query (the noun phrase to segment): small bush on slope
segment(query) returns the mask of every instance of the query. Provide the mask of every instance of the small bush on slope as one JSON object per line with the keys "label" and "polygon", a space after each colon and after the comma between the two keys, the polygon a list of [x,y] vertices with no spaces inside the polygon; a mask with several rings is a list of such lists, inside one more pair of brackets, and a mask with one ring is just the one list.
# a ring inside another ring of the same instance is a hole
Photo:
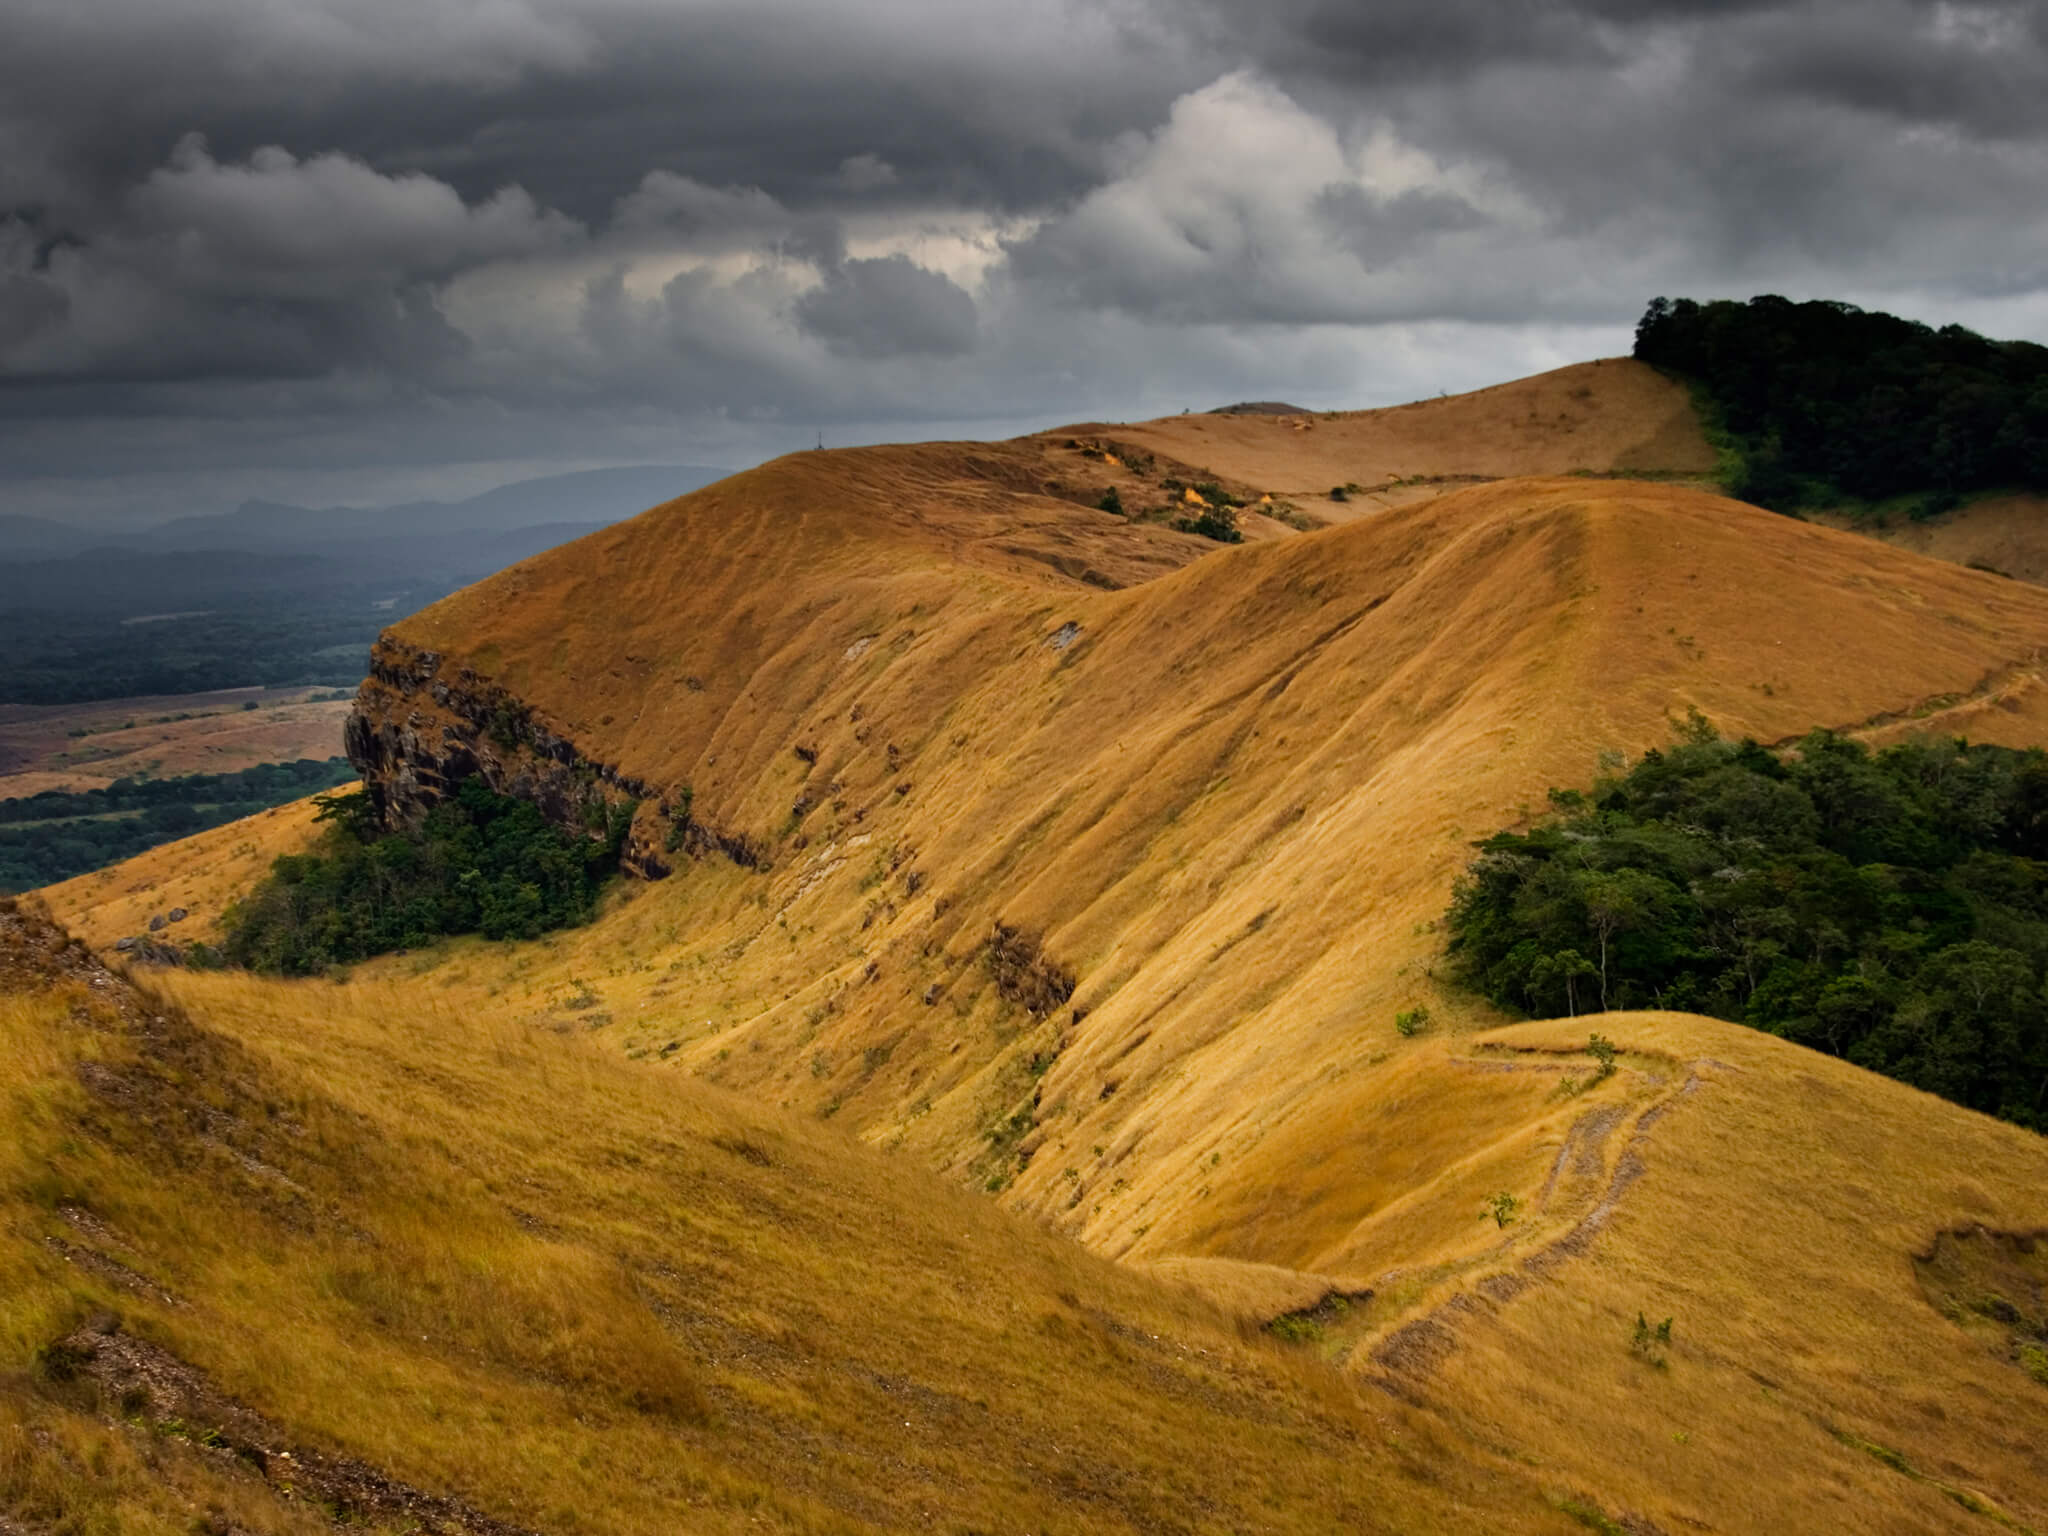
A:
{"label": "small bush on slope", "polygon": [[1501,1004],[1544,1016],[1594,1008],[1660,1007],[1700,1012],[1762,1028],[2038,1130],[2048,1128],[2048,755],[1954,741],[1916,741],[1874,754],[1855,742],[1820,731],[1783,756],[1697,728],[1669,749],[1649,752],[1625,775],[1600,779],[1590,792],[1552,791],[1557,814],[1528,831],[1488,837],[1457,890],[1449,916],[1452,956],[1463,979]]}
{"label": "small bush on slope", "polygon": [[548,930],[583,923],[593,915],[602,880],[614,870],[624,819],[612,817],[602,838],[569,832],[550,824],[533,804],[494,793],[480,778],[469,778],[416,829],[380,835],[362,795],[330,797],[322,802],[322,818],[332,823],[315,852],[278,857],[266,882],[226,914],[224,954],[232,962],[252,969],[300,975],[451,934],[478,932],[489,938],[533,938]]}

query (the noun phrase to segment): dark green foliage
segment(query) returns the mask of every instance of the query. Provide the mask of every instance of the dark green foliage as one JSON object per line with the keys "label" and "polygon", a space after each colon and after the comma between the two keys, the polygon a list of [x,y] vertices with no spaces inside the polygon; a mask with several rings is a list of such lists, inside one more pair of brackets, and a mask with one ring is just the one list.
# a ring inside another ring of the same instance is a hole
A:
{"label": "dark green foliage", "polygon": [[1099,510],[1116,515],[1124,515],[1125,509],[1122,502],[1119,490],[1114,486],[1106,490],[1096,505]]}
{"label": "dark green foliage", "polygon": [[9,659],[0,673],[0,701],[50,704],[140,696],[175,695],[255,685],[346,685],[348,698],[367,670],[371,643],[380,629],[417,604],[407,601],[400,609],[373,610],[366,601],[310,595],[292,604],[250,603],[231,612],[208,613],[133,626],[104,615],[48,612],[27,606],[11,610],[0,600],[0,643]]}
{"label": "dark green foliage", "polygon": [[1674,1318],[1668,1317],[1655,1326],[1649,1323],[1645,1314],[1639,1312],[1630,1343],[1631,1352],[1639,1358],[1661,1369],[1667,1365],[1666,1351],[1670,1344]]}
{"label": "dark green foliage", "polygon": [[151,779],[121,778],[106,788],[73,793],[52,790],[35,796],[0,800],[0,891],[17,892],[56,882],[127,859],[162,843],[235,820],[350,780],[354,774],[345,758],[259,765],[236,773]]}
{"label": "dark green foliage", "polygon": [[1731,493],[1779,510],[1856,499],[1873,501],[1921,493],[1911,515],[1934,516],[1968,491],[2017,486],[2048,490],[2048,348],[2026,342],[1994,342],[1954,325],[1940,329],[1834,302],[1794,303],[1772,295],[1747,302],[1654,299],[1636,330],[1635,357],[1693,382],[1734,444],[1740,464]]}
{"label": "dark green foliage", "polygon": [[1181,531],[1191,533],[1222,543],[1235,544],[1242,542],[1242,534],[1237,527],[1235,511],[1228,506],[1203,507],[1196,516],[1177,519],[1172,526]]}
{"label": "dark green foliage", "polygon": [[1590,793],[1552,791],[1556,814],[1525,833],[1502,832],[1482,842],[1449,912],[1452,960],[1461,978],[1503,1005],[1546,1016],[1597,1008],[1662,1007],[1704,1013],[1761,1028],[2041,1131],[2048,1127],[2048,755],[1954,741],[1913,741],[1873,754],[1856,742],[1818,731],[1785,756],[1693,729],[1622,776],[1599,779]]}
{"label": "dark green foliage", "polygon": [[276,859],[270,876],[250,897],[227,913],[224,955],[231,963],[284,974],[310,974],[334,965],[425,942],[439,935],[477,932],[488,938],[532,938],[552,929],[583,923],[593,915],[603,879],[614,870],[627,816],[599,814],[602,837],[585,836],[555,827],[529,802],[498,795],[474,776],[431,812],[417,830],[383,834],[369,813],[366,795],[336,796],[322,802],[322,817],[332,823],[315,852]]}
{"label": "dark green foliage", "polygon": [[664,842],[665,851],[675,853],[683,846],[690,830],[694,796],[693,786],[683,785],[673,804],[662,808],[670,818],[670,823]]}
{"label": "dark green foliage", "polygon": [[510,751],[519,744],[530,723],[530,710],[516,701],[506,700],[498,703],[490,712],[486,726],[486,732],[490,739],[503,750]]}

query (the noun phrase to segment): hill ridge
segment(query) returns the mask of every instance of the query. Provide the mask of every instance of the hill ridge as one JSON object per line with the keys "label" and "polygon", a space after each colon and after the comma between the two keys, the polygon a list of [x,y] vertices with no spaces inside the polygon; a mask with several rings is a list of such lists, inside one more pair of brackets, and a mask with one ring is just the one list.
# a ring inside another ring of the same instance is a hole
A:
{"label": "hill ridge", "polygon": [[[1555,1471],[1564,1497],[1633,1511],[1658,1527],[1825,1528],[1846,1485],[1879,1528],[1965,1528],[1976,1518],[1944,1486],[2035,1526],[2048,1520],[2048,1395],[1920,1288],[1914,1259],[1957,1225],[2032,1231],[2048,1173],[2039,1139],[1736,1026],[1667,1013],[1514,1024],[1439,979],[1436,921],[1474,839],[1530,816],[1548,787],[1582,781],[1603,751],[1640,752],[1696,710],[1730,734],[1773,740],[1852,720],[1880,738],[1922,727],[2026,745],[2048,739],[2036,657],[2048,643],[2048,593],[1790,520],[1674,482],[1562,476],[1480,482],[1304,534],[1242,514],[1257,538],[1227,549],[1089,505],[1109,485],[1161,487],[1162,472],[1056,435],[1010,443],[793,455],[537,559],[395,627],[388,653],[435,657],[367,684],[358,705],[387,797],[454,745],[494,780],[637,801],[632,838],[657,853],[688,823],[749,840],[760,860],[673,858],[670,878],[620,888],[596,922],[504,957],[468,941],[358,967],[356,985],[432,987],[534,1028],[578,1028],[644,1062],[820,1119],[982,1190],[1099,1253],[1185,1284],[1458,1426]],[[130,872],[56,893],[97,943],[170,898],[208,917],[261,863],[219,839],[187,845],[184,871]],[[1629,1343],[1636,1316],[1676,1318],[1667,1374]],[[1620,1069],[1597,1077],[1585,1041],[1595,1026],[1618,1044]],[[493,734],[489,688],[531,712]],[[241,835],[274,846],[296,834],[284,814]],[[1584,1249],[1541,1260],[1604,1208]]]}

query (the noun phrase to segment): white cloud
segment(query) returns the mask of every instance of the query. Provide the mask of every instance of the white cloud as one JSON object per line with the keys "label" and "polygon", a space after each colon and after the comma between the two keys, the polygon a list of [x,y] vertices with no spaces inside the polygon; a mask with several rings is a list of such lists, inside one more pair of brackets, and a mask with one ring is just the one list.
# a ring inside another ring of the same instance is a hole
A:
{"label": "white cloud", "polygon": [[[1487,312],[1485,267],[1511,246],[1543,237],[1537,212],[1483,167],[1440,160],[1404,139],[1385,121],[1362,122],[1351,136],[1257,75],[1238,71],[1178,100],[1158,132],[1122,146],[1117,175],[1012,248],[1018,272],[1069,301],[1181,323],[1353,323]],[[1504,284],[1520,299],[1530,288],[1518,275]],[[1526,274],[1526,259],[1508,270]]]}

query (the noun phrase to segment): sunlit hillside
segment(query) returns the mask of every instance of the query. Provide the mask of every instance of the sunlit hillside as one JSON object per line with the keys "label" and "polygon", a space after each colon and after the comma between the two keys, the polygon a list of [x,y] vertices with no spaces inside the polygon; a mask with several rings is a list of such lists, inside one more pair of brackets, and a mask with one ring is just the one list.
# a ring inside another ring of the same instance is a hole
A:
{"label": "sunlit hillside", "polygon": [[1203,1304],[1106,1263],[928,1175],[712,1089],[637,1070],[607,1050],[388,983],[279,994],[241,978],[185,978],[173,998],[134,989],[12,902],[0,910],[7,1109],[0,1493],[12,1530],[305,1531],[331,1527],[472,1532],[1265,1529],[1570,1528],[1541,1481],[1425,1411],[1370,1399],[1311,1361],[1239,1331]]}
{"label": "sunlit hillside", "polygon": [[[1474,839],[1528,817],[1608,754],[1638,755],[1695,711],[1727,734],[1785,743],[1820,725],[1883,740],[1921,729],[2019,745],[2048,742],[2048,591],[1743,506],[1680,482],[1712,465],[1678,395],[1649,371],[1614,362],[1418,408],[1409,457],[1367,445],[1400,419],[1199,418],[1018,441],[793,455],[512,569],[393,628],[351,736],[383,802],[403,812],[470,770],[569,816],[580,793],[637,805],[623,880],[593,924],[519,946],[456,940],[299,984],[165,972],[153,980],[203,1024],[277,1056],[356,1108],[376,1072],[540,1121],[532,1079],[557,1052],[633,1104],[720,1088],[799,1144],[925,1188],[934,1172],[993,1234],[1014,1213],[1124,1265],[1101,1284],[1186,1286],[1335,1375],[1375,1415],[1437,1426],[1444,1497],[1500,1500],[1477,1517],[1435,1505],[1389,1523],[1459,1529],[1576,1518],[1603,1530],[2048,1527],[2048,1399],[1986,1295],[2012,1292],[2048,1219],[2048,1147],[2037,1137],[1740,1027],[1676,1014],[1603,1015],[1618,1070],[1598,1074],[1584,1019],[1513,1025],[1444,982],[1438,920]],[[58,916],[103,948],[177,904],[201,932],[311,825],[303,809],[216,831],[50,892]],[[1299,532],[1276,504],[1375,470],[1451,481]],[[1273,510],[1245,546],[1215,545],[1151,517],[1200,482]],[[1577,401],[1587,448],[1489,447],[1487,433]],[[505,1152],[502,1167],[585,1155],[579,1110]],[[734,1171],[788,1201],[776,1158]],[[432,1052],[486,1030],[458,1077]],[[821,1237],[815,1284],[845,1260]],[[1033,1232],[1028,1253],[1081,1253]],[[1095,507],[1111,486],[1132,518]]]}
{"label": "sunlit hillside", "polygon": [[[1568,367],[1470,393],[1373,410],[1288,416],[1193,414],[1101,430],[1145,450],[1202,466],[1313,506],[1318,516],[1340,519],[1381,501],[1407,499],[1442,488],[1443,481],[1565,474],[1636,474],[1705,481],[1715,472],[1716,460],[1683,387],[1633,359],[1613,358]],[[1347,503],[1328,504],[1331,488],[1354,487]]]}

